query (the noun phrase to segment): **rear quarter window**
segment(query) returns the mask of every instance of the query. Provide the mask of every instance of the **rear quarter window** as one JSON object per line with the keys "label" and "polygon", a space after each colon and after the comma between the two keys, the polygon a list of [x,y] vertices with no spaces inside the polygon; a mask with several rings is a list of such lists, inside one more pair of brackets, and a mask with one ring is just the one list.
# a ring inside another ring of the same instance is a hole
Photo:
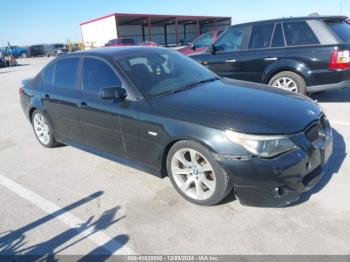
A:
{"label": "rear quarter window", "polygon": [[284,22],[283,25],[286,41],[288,46],[294,46],[313,45],[320,44],[319,40],[317,38],[314,33],[309,26],[305,21],[299,21],[297,22]]}
{"label": "rear quarter window", "polygon": [[326,20],[324,21],[329,28],[344,42],[350,42],[350,24],[345,21],[341,19],[332,19],[330,20]]}

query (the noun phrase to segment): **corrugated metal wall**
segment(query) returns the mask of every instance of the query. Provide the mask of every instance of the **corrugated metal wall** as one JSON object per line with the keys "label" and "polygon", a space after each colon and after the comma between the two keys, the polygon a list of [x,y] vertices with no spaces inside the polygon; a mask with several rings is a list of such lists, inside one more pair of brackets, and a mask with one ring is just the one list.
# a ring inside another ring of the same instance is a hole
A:
{"label": "corrugated metal wall", "polygon": [[[185,21],[179,21],[178,26],[178,37],[176,40],[176,29],[174,24],[164,26],[151,25],[151,40],[161,45],[175,45],[177,39],[179,43],[185,44],[194,40],[197,36],[197,25],[195,22],[191,24],[181,24]],[[82,25],[82,30],[84,41],[89,41],[97,44],[95,46],[100,46],[105,42],[113,38],[117,29],[117,24],[113,22],[115,26],[111,26],[115,28],[112,28],[105,26],[107,20],[115,21],[115,17],[110,17],[112,18],[93,22],[86,25]],[[137,42],[149,40],[148,24],[144,25],[119,25],[118,30],[117,37],[132,38]],[[212,22],[203,24],[201,21],[200,25],[200,34],[216,29],[219,30],[224,29],[230,25],[231,21],[228,19],[226,20],[217,22],[216,25]],[[110,33],[106,32],[107,29]]]}
{"label": "corrugated metal wall", "polygon": [[139,42],[143,41],[142,25],[120,25],[119,28],[118,37],[129,37],[135,39],[135,41]]}

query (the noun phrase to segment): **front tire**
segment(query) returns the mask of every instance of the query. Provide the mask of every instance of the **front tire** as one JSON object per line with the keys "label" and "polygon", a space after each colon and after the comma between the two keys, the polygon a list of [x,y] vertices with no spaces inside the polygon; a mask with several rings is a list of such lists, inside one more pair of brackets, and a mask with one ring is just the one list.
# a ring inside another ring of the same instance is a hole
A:
{"label": "front tire", "polygon": [[52,148],[58,145],[56,141],[55,140],[53,133],[53,129],[51,126],[44,113],[39,110],[35,110],[32,115],[32,124],[34,132],[35,135],[40,144],[48,148]]}
{"label": "front tire", "polygon": [[172,184],[180,195],[192,203],[205,206],[209,206],[217,204],[223,200],[231,191],[233,186],[230,176],[221,168],[210,151],[202,145],[192,141],[184,141],[186,140],[178,142],[173,145],[168,154],[167,161],[167,171]]}
{"label": "front tire", "polygon": [[284,71],[277,74],[270,79],[269,84],[270,86],[274,87],[279,88],[293,92],[298,93],[305,95],[306,95],[306,88],[307,86],[305,81],[302,77],[297,74],[293,72],[288,71]]}

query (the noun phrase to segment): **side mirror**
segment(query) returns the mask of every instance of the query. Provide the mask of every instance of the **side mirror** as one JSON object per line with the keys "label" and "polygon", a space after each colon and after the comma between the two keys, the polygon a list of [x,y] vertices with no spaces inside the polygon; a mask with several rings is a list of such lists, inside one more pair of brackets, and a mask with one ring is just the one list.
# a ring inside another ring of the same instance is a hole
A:
{"label": "side mirror", "polygon": [[192,42],[190,42],[186,45],[189,47],[194,50],[196,49],[194,43]]}
{"label": "side mirror", "polygon": [[215,55],[217,50],[216,46],[213,44],[212,43],[209,47],[208,52],[209,50],[210,54]]}
{"label": "side mirror", "polygon": [[126,96],[127,95],[126,90],[120,87],[105,87],[100,90],[99,96],[103,99],[124,99]]}

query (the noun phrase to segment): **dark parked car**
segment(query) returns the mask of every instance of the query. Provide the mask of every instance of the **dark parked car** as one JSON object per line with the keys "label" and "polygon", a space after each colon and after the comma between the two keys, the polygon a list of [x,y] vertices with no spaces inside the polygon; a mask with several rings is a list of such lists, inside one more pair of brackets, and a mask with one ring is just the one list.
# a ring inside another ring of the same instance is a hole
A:
{"label": "dark parked car", "polygon": [[46,55],[45,46],[46,45],[33,45],[29,47],[29,51],[30,57],[46,56],[44,55]]}
{"label": "dark parked car", "polygon": [[5,58],[6,57],[3,57],[0,53],[0,68],[7,67],[7,62]]}
{"label": "dark parked car", "polygon": [[137,166],[160,176],[168,175],[175,188],[183,197],[196,204],[211,205],[218,203],[233,189],[240,201],[248,205],[285,205],[296,200],[302,192],[310,190],[321,178],[332,151],[332,131],[328,120],[319,105],[305,96],[257,84],[220,78],[191,59],[174,50],[152,47],[104,48],[65,55],[52,61],[32,80],[26,80],[20,91],[21,104],[25,114],[31,122],[38,141],[45,147],[53,147],[58,143],[68,144],[108,158]]}
{"label": "dark parked car", "polygon": [[221,76],[248,81],[263,83],[276,87],[303,94],[341,88],[350,87],[350,26],[346,21],[346,17],[339,16],[307,17],[280,19],[236,25],[224,32],[206,54],[190,56]]}
{"label": "dark parked car", "polygon": [[63,53],[67,53],[64,51],[67,49],[65,45],[63,44],[52,44],[47,46],[45,51],[46,55],[46,56],[50,57],[51,56],[57,56]]}
{"label": "dark parked car", "polygon": [[106,47],[110,47],[115,46],[113,47],[122,46],[133,46],[137,45],[136,41],[132,38],[117,38],[109,41],[105,45]]}

